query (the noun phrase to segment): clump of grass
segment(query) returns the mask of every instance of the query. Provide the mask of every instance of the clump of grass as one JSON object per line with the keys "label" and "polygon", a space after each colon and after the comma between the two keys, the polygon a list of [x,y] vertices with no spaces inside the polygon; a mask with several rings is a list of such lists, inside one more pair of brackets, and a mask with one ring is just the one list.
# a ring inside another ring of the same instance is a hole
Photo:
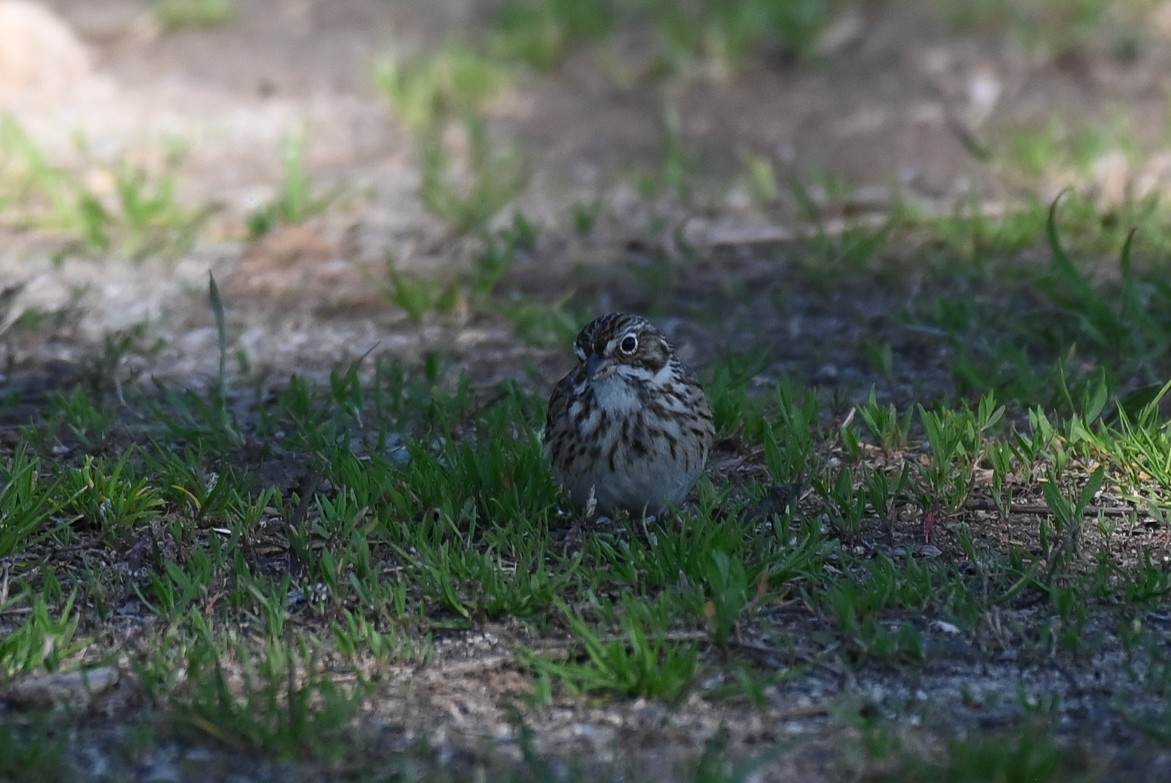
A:
{"label": "clump of grass", "polygon": [[517,196],[528,181],[528,168],[519,148],[495,145],[490,140],[485,122],[470,116],[463,127],[462,155],[457,156],[438,139],[427,140],[422,143],[422,180],[420,195],[425,206],[449,225],[456,233],[465,233],[482,228]]}
{"label": "clump of grass", "polygon": [[540,71],[548,71],[554,68],[576,44],[599,41],[610,34],[617,22],[619,4],[613,0],[601,0],[591,3],[578,3],[571,0],[507,0],[495,18],[489,38],[489,49],[500,59],[522,62]]}
{"label": "clump of grass", "polygon": [[221,26],[228,22],[234,13],[234,9],[231,0],[155,0],[150,9],[151,13],[165,31],[171,31],[185,29],[211,28]]}
{"label": "clump of grass", "polygon": [[[951,277],[946,284],[960,293],[944,290],[908,308],[908,320],[920,320],[944,331],[956,354],[952,367],[958,392],[965,395],[994,391],[1002,401],[1049,407],[1067,404],[1103,372],[1110,387],[1158,389],[1163,380],[1160,368],[1171,351],[1171,323],[1161,316],[1171,298],[1171,289],[1163,283],[1151,247],[1161,250],[1161,210],[1149,204],[1141,215],[1128,210],[1124,222],[1102,227],[1091,202],[1071,192],[1046,207],[1030,206],[1020,214],[999,219],[966,217],[937,224],[941,238],[955,248],[966,244],[960,234],[968,236],[968,251],[983,259],[979,267]],[[1039,262],[1035,252],[1023,257],[1021,248],[1040,237],[1046,239],[1046,262]],[[1026,328],[1020,316],[1040,308],[1047,314],[1034,328]]]}
{"label": "clump of grass", "polygon": [[1015,733],[1010,736],[995,736],[950,740],[941,759],[926,760],[911,752],[906,752],[902,763],[898,765],[897,779],[914,782],[946,779],[962,783],[993,780],[1044,783],[1057,783],[1061,781],[1092,781],[1100,779],[1100,773],[1091,753],[1079,748],[1070,749],[1061,744],[1049,729],[1042,726]]}
{"label": "clump of grass", "polygon": [[85,251],[96,254],[125,254],[136,260],[160,253],[176,255],[191,247],[200,228],[214,210],[210,207],[190,211],[179,202],[176,173],[183,159],[183,151],[176,147],[165,154],[161,172],[151,172],[123,160],[112,163],[89,159],[85,174],[65,170],[53,164],[12,118],[0,118],[0,180],[15,192],[6,212],[13,226],[67,232]]}
{"label": "clump of grass", "polygon": [[459,234],[479,231],[523,189],[528,177],[526,161],[518,148],[491,141],[483,114],[490,101],[501,92],[508,80],[508,70],[496,60],[479,54],[471,45],[453,43],[437,54],[404,63],[388,60],[379,65],[375,81],[392,104],[401,122],[416,138],[422,172],[420,197],[424,205]]}
{"label": "clump of grass", "polygon": [[752,56],[764,50],[777,50],[799,58],[812,55],[819,35],[830,23],[841,4],[835,0],[749,0],[737,3],[727,3],[714,0],[685,4],[657,0],[648,4],[648,14],[662,39],[665,59],[676,66],[699,60],[722,72],[736,71]]}
{"label": "clump of grass", "polygon": [[24,620],[0,638],[0,679],[6,680],[17,674],[27,673],[42,669],[56,670],[61,662],[85,646],[85,642],[76,642],[74,638],[79,620],[75,607],[76,592],[69,595],[55,617],[44,597],[28,591],[0,602],[0,617],[16,610],[23,610]]}
{"label": "clump of grass", "polygon": [[71,499],[62,495],[59,487],[60,478],[44,479],[41,461],[24,447],[15,450],[0,467],[0,557],[6,557],[27,547],[31,543],[51,533],[50,522]]}
{"label": "clump of grass", "polygon": [[593,605],[621,627],[620,634],[611,636],[607,631],[596,629],[579,614],[565,607],[565,618],[577,642],[584,648],[585,661],[560,662],[536,655],[526,656],[527,664],[540,674],[553,678],[573,692],[588,694],[617,694],[634,697],[640,696],[668,700],[677,699],[691,686],[698,670],[699,656],[695,642],[669,640],[664,632],[670,627],[669,612],[664,604],[655,605],[628,595],[617,614],[595,601]]}
{"label": "clump of grass", "polygon": [[293,225],[303,223],[311,217],[325,210],[339,194],[337,190],[321,194],[315,193],[311,177],[305,159],[307,140],[304,132],[287,135],[282,141],[280,150],[282,175],[276,198],[267,206],[252,213],[248,218],[248,234],[254,239],[270,231],[279,225]]}
{"label": "clump of grass", "polygon": [[1111,3],[1100,0],[1081,0],[1074,2],[1059,0],[993,0],[979,4],[946,4],[939,6],[943,20],[953,28],[964,30],[983,28],[1006,32],[1030,49],[1056,57],[1067,53],[1086,50],[1107,54],[1121,60],[1131,60],[1147,40],[1144,32],[1151,6],[1142,2]]}
{"label": "clump of grass", "polygon": [[455,309],[459,301],[460,295],[458,288],[427,277],[398,269],[393,256],[387,256],[386,267],[388,282],[386,289],[386,296],[413,320],[419,323],[434,313],[450,313]]}
{"label": "clump of grass", "polygon": [[43,716],[36,716],[30,720],[19,723],[0,723],[0,780],[62,780],[70,778],[74,772],[67,761],[68,742],[53,730],[52,720]]}
{"label": "clump of grass", "polygon": [[479,115],[504,88],[508,80],[506,71],[498,61],[478,54],[471,45],[452,42],[436,54],[404,62],[387,59],[378,64],[375,76],[376,85],[390,102],[397,116],[406,128],[418,137],[432,134],[452,117]]}
{"label": "clump of grass", "polygon": [[[238,751],[261,752],[281,758],[336,759],[346,750],[349,726],[364,700],[363,683],[340,684],[333,681],[319,664],[311,646],[271,640],[258,650],[234,634],[217,634],[205,621],[195,620],[196,633],[192,640],[172,639],[172,646],[147,657],[138,667],[149,693],[169,708],[175,722],[189,736],[206,738]],[[183,671],[182,679],[176,678],[175,671]]]}

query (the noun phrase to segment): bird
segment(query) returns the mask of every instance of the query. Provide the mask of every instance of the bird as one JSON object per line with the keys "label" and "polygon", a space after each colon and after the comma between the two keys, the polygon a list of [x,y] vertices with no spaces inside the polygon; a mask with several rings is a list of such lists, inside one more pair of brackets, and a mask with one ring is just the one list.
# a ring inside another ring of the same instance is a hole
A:
{"label": "bird", "polygon": [[710,404],[694,371],[681,362],[665,336],[642,316],[615,312],[598,317],[582,328],[573,345],[579,364],[556,383],[549,400],[545,433],[545,451],[556,478],[573,503],[591,513],[611,514],[623,510],[632,514],[654,515],[681,504],[702,474],[712,449],[715,433]]}

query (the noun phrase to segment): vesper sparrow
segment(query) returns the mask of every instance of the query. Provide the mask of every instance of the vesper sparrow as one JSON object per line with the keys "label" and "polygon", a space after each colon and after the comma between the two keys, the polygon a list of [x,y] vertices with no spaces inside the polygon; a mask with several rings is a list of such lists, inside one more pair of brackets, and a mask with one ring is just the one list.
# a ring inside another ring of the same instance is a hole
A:
{"label": "vesper sparrow", "polygon": [[693,371],[681,363],[669,343],[655,327],[639,316],[615,313],[596,318],[578,334],[574,346],[580,364],[557,383],[549,401],[546,430],[546,450],[557,478],[576,505],[589,507],[591,495],[601,513],[622,509],[635,513],[654,513],[683,500],[701,475],[714,441],[714,427],[709,403]]}

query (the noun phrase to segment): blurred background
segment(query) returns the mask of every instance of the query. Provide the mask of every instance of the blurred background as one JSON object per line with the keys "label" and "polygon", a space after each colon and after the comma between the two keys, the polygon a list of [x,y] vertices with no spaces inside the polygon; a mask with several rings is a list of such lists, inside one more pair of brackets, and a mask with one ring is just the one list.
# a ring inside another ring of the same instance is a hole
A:
{"label": "blurred background", "polygon": [[0,316],[8,365],[82,361],[192,380],[214,376],[219,353],[206,289],[209,270],[219,285],[234,350],[233,372],[314,375],[373,351],[416,362],[439,351],[480,378],[523,374],[540,383],[562,367],[575,328],[601,310],[635,308],[661,320],[701,365],[724,349],[768,351],[770,364],[814,381],[873,380],[902,356],[922,383],[943,349],[933,341],[982,316],[936,309],[913,317],[921,328],[884,335],[890,316],[932,292],[923,277],[954,276],[994,258],[1001,269],[1026,266],[1042,244],[1047,207],[1060,192],[1071,241],[1083,241],[1089,258],[1115,259],[1125,231],[1138,223],[1155,228],[1143,240],[1159,255],[1170,159],[1171,3],[1154,0],[743,0],[434,0],[0,0]]}

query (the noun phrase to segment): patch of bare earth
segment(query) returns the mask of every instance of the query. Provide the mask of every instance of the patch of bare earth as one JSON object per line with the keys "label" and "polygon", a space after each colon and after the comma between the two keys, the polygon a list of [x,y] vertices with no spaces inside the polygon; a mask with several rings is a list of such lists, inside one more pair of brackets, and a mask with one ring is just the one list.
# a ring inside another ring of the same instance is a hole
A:
{"label": "patch of bare earth", "polygon": [[[232,350],[247,353],[253,373],[278,386],[293,372],[317,378],[368,353],[414,364],[428,351],[443,350],[482,381],[510,376],[545,385],[566,369],[567,350],[520,344],[508,324],[476,312],[415,322],[388,302],[385,257],[414,272],[448,276],[469,262],[467,248],[419,205],[413,145],[371,85],[372,60],[388,52],[417,51],[476,19],[472,2],[399,4],[370,0],[250,0],[221,28],[162,34],[135,0],[57,0],[47,3],[79,36],[85,52],[48,94],[3,93],[5,107],[56,159],[85,171],[72,138],[80,130],[98,152],[150,160],[162,137],[175,135],[189,144],[180,179],[187,201],[217,204],[213,236],[178,260],[94,258],[62,239],[9,229],[0,232],[4,388],[19,402],[4,408],[3,429],[34,419],[43,396],[96,375],[129,381],[154,376],[198,387],[214,377],[220,355],[207,293],[207,273],[215,274],[225,301]],[[906,402],[947,392],[946,345],[891,318],[916,288],[866,279],[821,289],[803,271],[795,204],[760,209],[736,186],[699,208],[637,197],[622,174],[658,165],[663,140],[658,88],[615,85],[579,54],[548,78],[529,77],[492,111],[495,132],[520,140],[536,163],[531,187],[517,205],[541,227],[537,248],[511,270],[505,285],[554,302],[570,294],[582,310],[635,309],[657,313],[690,361],[705,367],[727,349],[766,356],[762,383],[784,376],[843,391],[842,414],[857,391],[882,380],[863,360],[862,343],[882,333],[898,354],[892,396]],[[1084,768],[1128,780],[1171,780],[1171,754],[1134,727],[1130,714],[1167,707],[1151,701],[1114,615],[1087,619],[1093,653],[1072,659],[1040,646],[1031,634],[1053,620],[1044,601],[994,614],[971,636],[926,623],[927,661],[910,667],[857,661],[795,593],[789,603],[749,617],[727,650],[709,650],[710,661],[739,658],[760,669],[793,674],[764,690],[760,704],[690,695],[678,704],[560,698],[526,718],[533,747],[560,769],[676,780],[714,739],[734,758],[768,757],[754,780],[835,780],[869,771],[861,725],[887,715],[905,720],[903,741],[930,758],[941,751],[943,735],[1017,730],[1040,710],[1056,720],[1062,739],[1085,750]],[[814,191],[830,219],[882,215],[900,197],[943,209],[966,197],[1003,205],[1022,195],[1020,178],[973,154],[972,142],[1044,116],[1099,117],[1122,107],[1140,128],[1164,128],[1170,47],[1158,42],[1126,62],[1095,53],[1044,59],[991,35],[965,36],[935,28],[907,3],[866,5],[860,30],[822,64],[758,63],[734,78],[692,80],[675,97],[698,180],[728,183],[739,170],[744,150],[770,158],[781,180],[826,174],[857,185],[848,199]],[[505,772],[525,757],[514,709],[533,688],[510,654],[515,641],[573,648],[562,639],[534,640],[508,625],[437,639],[432,658],[384,671],[362,718],[367,756],[419,753],[424,767],[458,780]],[[76,768],[90,779],[309,780],[314,773],[195,742],[154,744],[131,757],[108,750],[126,740],[118,726],[148,708],[129,677],[83,708]],[[964,523],[991,552],[1037,529],[1025,512],[1007,519],[979,508],[940,522],[931,550],[924,548],[922,518],[909,518],[850,543],[862,553],[895,558],[944,557],[968,567],[950,530]],[[242,233],[246,215],[275,197],[282,139],[304,131],[310,168],[323,189],[341,185],[344,196],[320,216],[249,243]],[[1077,556],[1090,560],[1102,544],[1126,562],[1141,546],[1167,553],[1166,529],[1138,520],[1103,540],[1082,541]],[[568,234],[568,208],[582,193],[603,193],[608,204],[597,232],[585,239]],[[1100,187],[1162,189],[1168,166],[1157,160],[1149,170],[1108,168]],[[128,608],[120,626],[101,638],[108,649],[129,648],[151,625]],[[100,365],[106,339],[144,326],[108,368]],[[1130,619],[1167,628],[1166,612]],[[102,555],[118,566],[133,548]]]}

